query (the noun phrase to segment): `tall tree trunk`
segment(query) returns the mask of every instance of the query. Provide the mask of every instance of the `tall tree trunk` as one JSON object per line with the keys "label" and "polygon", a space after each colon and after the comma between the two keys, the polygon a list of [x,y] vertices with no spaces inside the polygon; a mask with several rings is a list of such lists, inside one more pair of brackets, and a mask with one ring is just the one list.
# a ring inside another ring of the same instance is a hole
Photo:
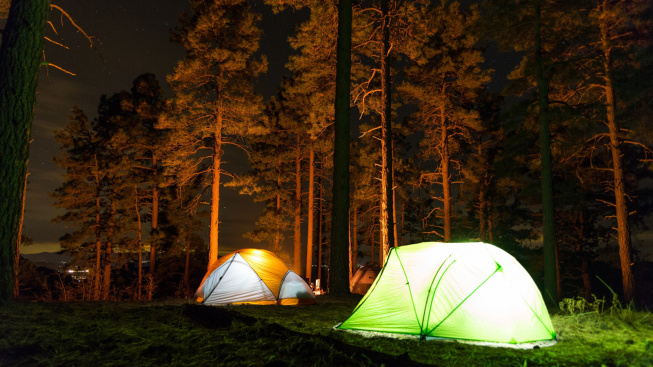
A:
{"label": "tall tree trunk", "polygon": [[309,189],[308,208],[307,239],[306,271],[306,277],[308,280],[309,285],[312,278],[313,250],[313,235],[314,217],[313,219],[314,211],[314,151],[312,148],[310,152],[309,167]]}
{"label": "tall tree trunk", "polygon": [[185,256],[184,277],[183,281],[184,283],[184,287],[185,297],[189,297],[190,295],[189,274],[190,270],[190,243],[192,227],[192,218],[189,213],[187,220],[185,245],[186,243]]}
{"label": "tall tree trunk", "polygon": [[220,190],[221,160],[223,152],[222,149],[222,136],[223,114],[220,106],[220,110],[217,112],[216,127],[214,135],[213,160],[212,187],[210,221],[209,254],[208,268],[210,268],[218,259],[219,210]]}
{"label": "tall tree trunk", "polygon": [[93,299],[97,301],[100,300],[101,263],[101,219],[100,215],[101,211],[101,189],[99,177],[99,164],[97,158],[97,153],[94,156],[94,167],[95,169],[94,176],[96,188],[95,199],[95,251],[96,255],[95,262],[94,287]]}
{"label": "tall tree trunk", "polygon": [[349,178],[350,124],[350,93],[351,59],[352,0],[339,0],[338,9],[338,27],[337,48],[335,112],[334,167],[333,180],[331,240],[330,272],[329,287],[331,293],[336,295],[349,294],[348,268],[349,218]]}
{"label": "tall tree trunk", "polygon": [[[486,242],[487,236],[487,196],[488,176],[488,172],[486,168],[483,174],[479,181],[479,199],[478,207],[479,229],[479,238],[481,242]],[[479,138],[477,152],[479,157],[483,156],[482,144],[482,140],[483,139]]]}
{"label": "tall tree trunk", "polygon": [[358,235],[357,237],[358,231],[358,207],[354,205],[353,210],[353,230],[351,235],[353,244],[352,249],[352,260],[351,265],[352,271],[355,275],[358,265]]}
{"label": "tall tree trunk", "polygon": [[[449,169],[450,163],[450,157],[448,141],[448,125],[444,110],[444,106],[440,109],[441,126],[442,124],[441,141],[442,147],[441,152],[442,156],[441,163],[441,170],[443,193],[443,208],[444,230],[443,228],[444,235],[443,242],[451,242],[451,192],[450,186],[451,186]],[[444,86],[443,88],[443,96],[444,94]]]}
{"label": "tall tree trunk", "polygon": [[111,197],[110,208],[110,215],[108,225],[108,230],[105,248],[103,279],[102,300],[108,300],[110,295],[111,281],[112,255],[112,242],[114,233],[115,225],[115,193],[112,193]]}
{"label": "tall tree trunk", "polygon": [[158,172],[157,167],[157,157],[152,153],[152,166],[154,170],[154,175],[152,189],[151,223],[150,236],[150,254],[149,275],[153,280],[155,276],[156,266],[156,260],[158,248],[158,227],[159,205],[159,196],[157,182],[157,176]]}
{"label": "tall tree trunk", "polygon": [[557,305],[558,301],[557,292],[557,268],[555,248],[554,207],[553,200],[552,167],[550,146],[549,115],[548,97],[549,91],[549,82],[544,73],[541,42],[541,1],[537,0],[535,7],[535,41],[534,46],[539,108],[540,138],[540,146],[542,177],[541,181],[542,189],[543,240],[544,266],[544,285],[546,293],[545,298],[549,304]]}
{"label": "tall tree trunk", "polygon": [[276,202],[276,216],[275,218],[276,228],[273,247],[273,252],[278,253],[282,251],[281,244],[281,232],[282,232],[280,219],[281,213],[281,196],[279,192],[281,191],[281,173],[279,169],[277,179],[277,184],[276,189],[277,187]]}
{"label": "tall tree trunk", "polygon": [[621,267],[624,298],[628,304],[635,299],[634,279],[631,268],[632,260],[632,248],[628,217],[628,212],[626,200],[626,194],[622,161],[620,130],[617,124],[616,117],[616,107],[615,94],[613,86],[610,38],[608,31],[608,26],[603,19],[600,23],[601,27],[601,43],[603,54],[603,59],[605,90],[606,123],[609,129],[610,149],[612,157],[613,185],[614,189],[619,251]]}
{"label": "tall tree trunk", "polygon": [[18,234],[27,168],[31,125],[33,118],[40,59],[43,48],[45,27],[50,1],[46,0],[23,1],[19,0],[12,0],[0,47],[0,145],[2,149],[0,156],[0,171],[3,175],[0,184],[0,306],[9,304],[13,298],[14,276],[14,252]]}
{"label": "tall tree trunk", "polygon": [[135,212],[137,219],[137,233],[138,255],[138,273],[137,292],[136,299],[141,301],[142,293],[142,256],[143,252],[142,235],[142,226],[140,212],[138,194],[138,189],[136,185],[134,187],[134,206]]}
{"label": "tall tree trunk", "polygon": [[381,155],[382,159],[381,170],[381,206],[380,221],[381,243],[381,259],[380,263],[382,267],[390,247],[394,247],[394,233],[392,233],[394,226],[393,221],[392,174],[392,124],[391,113],[390,68],[389,51],[390,53],[389,38],[389,27],[388,0],[381,0],[381,7],[383,20],[382,25],[381,75],[381,96],[382,100],[381,121]]}
{"label": "tall tree trunk", "polygon": [[318,198],[319,202],[318,211],[318,229],[317,233],[318,245],[318,267],[317,278],[322,280],[322,270],[323,248],[322,249],[323,242],[322,238],[323,230],[323,200],[322,175],[323,174],[322,165],[320,167],[320,174],[318,180],[318,186],[319,188],[318,193],[319,197]]}
{"label": "tall tree trunk", "polygon": [[301,258],[301,148],[301,141],[299,136],[297,136],[296,154],[295,165],[296,163],[295,182],[295,194],[294,207],[295,211],[294,220],[294,241],[293,264],[293,271],[299,275],[302,275]]}
{"label": "tall tree trunk", "polygon": [[18,298],[20,294],[19,269],[20,257],[20,253],[22,238],[22,231],[24,220],[25,200],[26,196],[27,180],[28,175],[29,177],[29,172],[27,172],[25,178],[25,182],[23,190],[23,195],[21,207],[21,213],[17,237],[16,248],[14,256],[14,284],[13,295],[14,299]]}

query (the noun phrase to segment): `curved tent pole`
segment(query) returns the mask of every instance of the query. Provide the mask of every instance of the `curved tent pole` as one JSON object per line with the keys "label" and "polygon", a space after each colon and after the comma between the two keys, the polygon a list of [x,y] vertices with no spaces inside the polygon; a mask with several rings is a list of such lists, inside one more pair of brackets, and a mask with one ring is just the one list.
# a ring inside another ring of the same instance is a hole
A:
{"label": "curved tent pole", "polygon": [[[428,335],[440,326],[450,316],[472,295],[481,287],[493,276],[502,269],[501,265],[494,261],[497,266],[494,272],[492,273],[482,282],[471,292],[448,314],[435,326],[431,329],[426,332],[423,336]],[[432,304],[432,299],[431,302]]]}
{"label": "curved tent pole", "polygon": [[[292,270],[289,269],[284,275],[281,281],[279,289],[279,292],[277,296],[274,297],[276,297],[276,301],[279,306],[280,303],[280,299],[281,289],[283,286],[285,280],[287,276]],[[269,290],[269,287],[268,288]]]}
{"label": "curved tent pole", "polygon": [[[432,280],[427,293],[426,302],[424,306],[424,311],[420,325],[420,337],[423,339],[428,334],[423,327],[428,324],[435,294],[435,292],[438,288],[441,281],[448,270],[457,260],[454,260],[443,270],[439,280],[438,275],[446,263],[452,256],[452,254],[448,254],[450,255],[441,263]],[[438,281],[434,289],[433,286],[437,278]]]}

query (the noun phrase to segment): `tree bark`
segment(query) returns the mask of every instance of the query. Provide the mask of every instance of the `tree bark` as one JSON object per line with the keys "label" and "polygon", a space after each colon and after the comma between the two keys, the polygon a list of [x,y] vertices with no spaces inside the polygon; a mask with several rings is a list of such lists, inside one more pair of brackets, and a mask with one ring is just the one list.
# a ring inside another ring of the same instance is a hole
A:
{"label": "tree bark", "polygon": [[394,247],[394,227],[392,187],[392,133],[390,77],[389,42],[389,27],[388,0],[382,0],[381,4],[382,18],[383,16],[382,27],[381,73],[381,97],[382,101],[381,120],[381,155],[382,159],[381,170],[381,207],[380,220],[381,242],[381,259],[380,263],[382,267],[390,247]]}
{"label": "tree bark", "polygon": [[617,124],[616,117],[616,107],[615,94],[613,86],[610,38],[608,31],[608,26],[605,21],[601,21],[601,43],[603,54],[603,60],[605,88],[605,101],[607,125],[609,130],[610,148],[612,159],[613,184],[615,197],[615,204],[617,223],[618,240],[624,298],[627,304],[635,299],[634,280],[631,267],[632,263],[632,248],[628,217],[628,212],[626,200],[626,194],[622,161],[620,130]]}
{"label": "tree bark", "polygon": [[[450,156],[448,142],[448,131],[447,120],[444,111],[444,106],[441,109],[441,122],[442,126],[441,139],[441,170],[443,193],[443,208],[444,230],[443,228],[444,235],[443,242],[451,242],[451,188],[449,168],[450,162]],[[444,94],[444,86],[443,88],[443,96]]]}
{"label": "tree bark", "polygon": [[149,274],[152,279],[155,277],[157,252],[158,248],[157,240],[158,242],[158,225],[159,199],[157,183],[157,160],[155,154],[152,154],[152,166],[154,170],[154,174],[152,192],[151,222],[150,237],[150,263]]}
{"label": "tree bark", "polygon": [[141,220],[139,203],[138,196],[138,189],[136,185],[134,187],[134,206],[135,212],[137,219],[137,233],[138,255],[138,271],[137,292],[136,299],[141,301],[142,293],[142,256],[143,252],[142,235],[142,225]]}
{"label": "tree bark", "polygon": [[95,199],[95,248],[96,254],[95,263],[94,286],[94,290],[93,299],[97,301],[100,300],[101,263],[101,219],[100,215],[101,211],[101,189],[99,177],[99,165],[97,157],[97,153],[94,156],[94,163],[95,167],[94,177],[96,186]]}
{"label": "tree bark", "polygon": [[217,111],[216,128],[214,135],[213,160],[212,186],[211,195],[210,231],[209,244],[209,256],[208,267],[210,268],[218,259],[219,213],[220,187],[221,163],[222,153],[222,130],[223,118],[222,111]]}
{"label": "tree bark", "polygon": [[21,214],[19,222],[18,232],[17,236],[16,249],[14,255],[14,287],[13,292],[14,300],[18,298],[20,294],[19,269],[20,257],[20,252],[22,240],[22,231],[24,220],[25,201],[27,185],[27,176],[30,174],[27,171],[25,178],[25,182],[23,190],[23,195],[21,207]]}
{"label": "tree bark", "polygon": [[535,42],[534,46],[539,108],[540,138],[540,147],[542,176],[541,180],[542,194],[543,236],[544,272],[545,299],[549,304],[557,305],[558,301],[557,293],[557,267],[555,247],[554,210],[552,180],[552,166],[550,146],[549,116],[548,99],[549,90],[548,80],[544,74],[541,41],[540,1],[536,1],[535,10],[535,25],[534,30]]}
{"label": "tree bark", "polygon": [[111,200],[110,207],[110,214],[108,226],[108,231],[106,240],[104,262],[104,269],[102,278],[103,282],[102,300],[108,300],[110,295],[111,281],[112,257],[112,242],[114,233],[115,225],[115,193],[112,193],[110,200]]}
{"label": "tree bark", "polygon": [[308,208],[307,239],[306,271],[306,277],[308,280],[309,285],[312,278],[313,249],[313,235],[314,217],[313,219],[314,211],[314,156],[315,154],[312,148],[310,152],[309,167],[309,189]]}
{"label": "tree bark", "polygon": [[338,28],[336,74],[335,121],[333,195],[331,239],[330,273],[329,288],[331,293],[336,295],[349,294],[348,266],[349,221],[349,178],[350,124],[350,93],[351,59],[352,0],[339,0],[338,11]]}
{"label": "tree bark", "polygon": [[301,182],[301,150],[300,148],[301,144],[300,137],[297,135],[296,155],[295,162],[296,166],[295,179],[295,194],[294,207],[295,211],[294,220],[294,236],[293,271],[299,275],[302,276],[301,255]]}
{"label": "tree bark", "polygon": [[29,152],[30,131],[33,118],[40,58],[44,42],[44,31],[50,4],[50,0],[38,0],[30,1],[12,0],[0,47],[0,145],[3,150],[0,156],[0,170],[4,178],[0,181],[0,306],[9,304],[13,298],[14,276],[14,252],[17,239]]}

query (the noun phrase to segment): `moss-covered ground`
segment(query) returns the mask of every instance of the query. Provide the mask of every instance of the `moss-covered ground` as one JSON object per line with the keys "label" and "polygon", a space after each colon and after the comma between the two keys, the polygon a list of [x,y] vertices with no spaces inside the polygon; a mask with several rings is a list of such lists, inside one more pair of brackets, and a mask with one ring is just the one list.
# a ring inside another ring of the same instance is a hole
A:
{"label": "moss-covered ground", "polygon": [[18,303],[0,309],[0,366],[297,366],[521,366],[653,366],[653,318],[650,313],[625,309],[612,309],[608,311],[553,315],[552,319],[559,341],[554,346],[526,350],[489,347],[450,342],[370,337],[332,329],[349,315],[361,297],[354,296],[341,297],[319,296],[317,306],[240,306],[220,307],[200,306],[188,301],[134,302]]}

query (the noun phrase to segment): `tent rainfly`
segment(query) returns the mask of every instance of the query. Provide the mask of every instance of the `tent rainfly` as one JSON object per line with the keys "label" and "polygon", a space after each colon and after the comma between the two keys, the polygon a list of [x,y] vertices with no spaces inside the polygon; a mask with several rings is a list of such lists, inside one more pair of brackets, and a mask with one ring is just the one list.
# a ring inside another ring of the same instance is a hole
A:
{"label": "tent rainfly", "polygon": [[432,242],[391,248],[384,266],[370,289],[362,299],[348,319],[337,327],[344,329],[419,335],[423,338],[429,337],[516,344],[556,339],[555,334],[546,308],[539,290],[525,269],[509,254],[497,247],[484,243],[445,243]]}
{"label": "tent rainfly", "polygon": [[206,304],[274,304],[286,305],[309,304],[315,304],[314,295],[311,289],[301,277],[288,268],[286,264],[272,252],[258,249],[241,249],[223,256],[210,267],[195,294],[197,301]]}

